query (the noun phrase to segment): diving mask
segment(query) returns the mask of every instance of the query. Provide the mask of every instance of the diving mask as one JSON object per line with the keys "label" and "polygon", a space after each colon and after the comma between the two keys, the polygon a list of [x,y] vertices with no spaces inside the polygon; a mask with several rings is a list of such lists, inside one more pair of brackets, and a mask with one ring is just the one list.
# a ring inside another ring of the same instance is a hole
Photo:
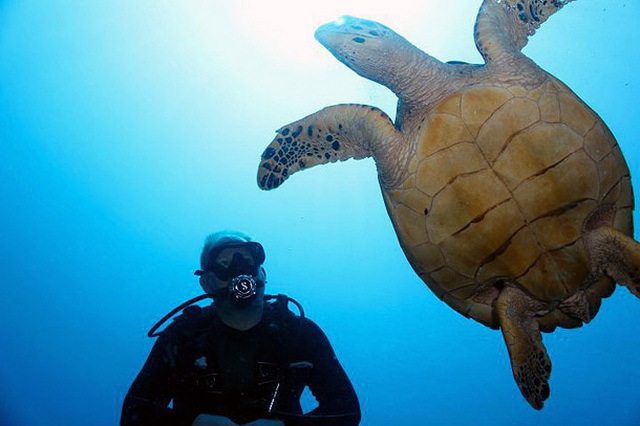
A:
{"label": "diving mask", "polygon": [[247,275],[256,276],[260,267],[265,259],[265,253],[261,244],[256,242],[232,242],[218,246],[209,253],[209,260],[206,266],[206,270],[197,270],[194,275],[202,275],[206,272],[212,272],[220,281],[228,281],[235,277],[242,275]]}
{"label": "diving mask", "polygon": [[257,289],[264,286],[264,280],[257,279],[260,268],[266,257],[262,245],[256,242],[231,242],[214,248],[209,255],[209,261],[206,266],[206,271],[199,270],[194,273],[201,276],[206,272],[212,272],[220,281],[229,282],[228,286],[214,290],[212,294],[215,298],[224,297],[231,297],[235,300],[248,302],[254,299],[257,293]]}

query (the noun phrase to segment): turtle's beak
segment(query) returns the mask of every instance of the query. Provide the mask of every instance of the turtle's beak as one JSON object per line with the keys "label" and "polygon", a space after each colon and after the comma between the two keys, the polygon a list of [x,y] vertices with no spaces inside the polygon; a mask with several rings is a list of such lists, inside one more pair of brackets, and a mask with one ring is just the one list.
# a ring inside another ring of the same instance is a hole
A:
{"label": "turtle's beak", "polygon": [[350,16],[343,16],[333,21],[319,27],[314,34],[315,38],[326,48],[332,52],[339,44],[344,43],[355,35],[359,35],[359,34],[363,28],[361,24],[364,20]]}
{"label": "turtle's beak", "polygon": [[354,38],[374,38],[384,36],[391,31],[385,26],[374,21],[359,18],[351,16],[343,16],[333,21],[319,27],[315,33],[315,38],[326,47],[336,43],[342,40],[351,40]]}
{"label": "turtle's beak", "polygon": [[331,41],[335,36],[337,34],[345,32],[344,28],[347,17],[341,17],[336,20],[323,25],[318,28],[315,33],[314,36],[322,45],[326,46],[332,44]]}

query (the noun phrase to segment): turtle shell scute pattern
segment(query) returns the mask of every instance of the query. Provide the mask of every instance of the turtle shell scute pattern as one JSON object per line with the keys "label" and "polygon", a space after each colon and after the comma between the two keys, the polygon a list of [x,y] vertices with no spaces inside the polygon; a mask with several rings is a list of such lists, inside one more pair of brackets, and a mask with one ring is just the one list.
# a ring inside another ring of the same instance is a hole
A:
{"label": "turtle shell scute pattern", "polygon": [[[415,139],[414,154],[403,183],[393,188],[384,188],[384,199],[406,255],[413,267],[435,294],[459,312],[494,327],[491,304],[497,295],[496,284],[507,279],[538,300],[545,302],[565,299],[589,281],[590,271],[582,240],[582,222],[599,206],[612,203],[616,208],[615,227],[630,235],[633,200],[628,169],[614,137],[599,117],[558,80],[551,77],[533,91],[518,87],[476,86],[459,91],[441,102],[428,113]],[[589,300],[606,296],[608,286]],[[554,320],[550,317],[545,328],[553,328]],[[564,320],[558,324],[575,325]]]}

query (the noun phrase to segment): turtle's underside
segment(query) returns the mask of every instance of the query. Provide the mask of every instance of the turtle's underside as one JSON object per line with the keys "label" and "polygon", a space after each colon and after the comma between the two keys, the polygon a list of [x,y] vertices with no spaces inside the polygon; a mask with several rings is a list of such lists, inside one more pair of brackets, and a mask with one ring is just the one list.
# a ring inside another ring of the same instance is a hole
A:
{"label": "turtle's underside", "polygon": [[613,135],[596,114],[563,84],[521,53],[529,35],[568,1],[520,0],[484,0],[479,12],[474,36],[485,65],[447,64],[432,58],[386,27],[375,22],[348,17],[320,28],[315,36],[336,57],[360,75],[389,87],[400,98],[395,124],[378,108],[360,105],[337,105],[324,109],[280,129],[276,137],[263,154],[257,181],[263,189],[275,188],[296,171],[320,164],[353,158],[374,157],[385,202],[402,247],[413,268],[434,293],[455,310],[486,325],[502,331],[510,356],[514,376],[524,397],[538,410],[549,395],[550,362],[539,331],[552,331],[558,326],[570,328],[591,320],[597,312],[602,298],[610,295],[616,282],[640,295],[640,246],[632,237],[633,196],[628,169]]}
{"label": "turtle's underside", "polygon": [[613,291],[610,279],[592,275],[583,239],[583,226],[586,219],[598,212],[612,216],[605,222],[627,235],[631,234],[633,199],[628,170],[614,138],[602,121],[557,80],[549,76],[548,81],[530,91],[520,87],[475,86],[456,92],[434,107],[427,116],[401,183],[393,188],[383,188],[384,199],[405,252],[416,271],[436,294],[456,310],[494,328],[499,326],[492,312],[501,285],[512,285],[539,301],[551,304],[586,291],[589,312],[579,317],[563,314],[564,305],[556,306],[537,320],[546,328],[576,326],[596,315],[600,298]]}

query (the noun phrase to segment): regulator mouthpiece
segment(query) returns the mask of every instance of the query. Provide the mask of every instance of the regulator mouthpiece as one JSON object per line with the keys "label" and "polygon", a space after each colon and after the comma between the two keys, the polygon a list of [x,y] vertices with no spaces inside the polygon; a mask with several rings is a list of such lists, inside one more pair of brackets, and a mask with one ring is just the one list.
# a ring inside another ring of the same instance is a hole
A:
{"label": "regulator mouthpiece", "polygon": [[230,293],[238,300],[243,300],[255,297],[257,293],[258,284],[252,275],[239,275],[231,281],[230,289]]}

